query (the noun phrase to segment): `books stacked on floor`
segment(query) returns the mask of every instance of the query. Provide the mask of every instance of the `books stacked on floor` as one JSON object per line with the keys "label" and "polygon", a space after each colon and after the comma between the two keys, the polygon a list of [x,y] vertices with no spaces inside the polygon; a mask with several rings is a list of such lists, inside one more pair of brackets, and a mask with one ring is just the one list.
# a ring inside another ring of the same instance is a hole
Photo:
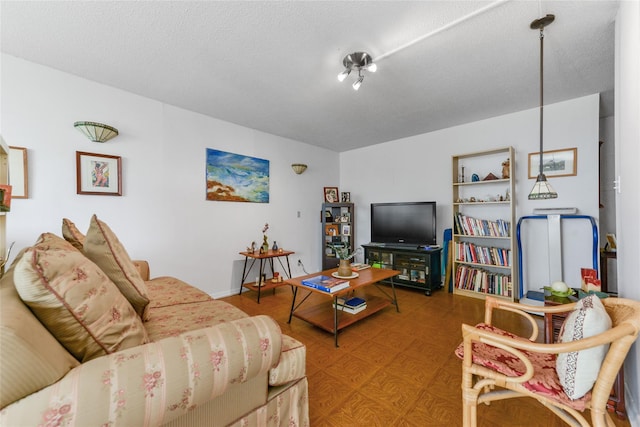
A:
{"label": "books stacked on floor", "polygon": [[334,293],[341,290],[348,288],[350,286],[349,281],[328,276],[321,275],[301,280],[302,285],[317,289],[324,292],[330,293]]}
{"label": "books stacked on floor", "polygon": [[372,267],[368,264],[364,263],[352,263],[351,266],[352,271],[358,271],[366,269]]}
{"label": "books stacked on floor", "polygon": [[347,299],[341,298],[337,298],[337,307],[334,303],[334,308],[351,314],[355,314],[366,309],[367,305],[366,304],[366,300],[358,297],[353,297]]}

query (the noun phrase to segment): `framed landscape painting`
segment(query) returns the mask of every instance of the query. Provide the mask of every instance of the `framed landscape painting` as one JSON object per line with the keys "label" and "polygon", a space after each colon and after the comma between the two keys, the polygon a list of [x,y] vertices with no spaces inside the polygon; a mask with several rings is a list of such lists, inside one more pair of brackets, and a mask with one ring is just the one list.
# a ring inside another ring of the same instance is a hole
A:
{"label": "framed landscape painting", "polygon": [[206,155],[206,200],[265,203],[269,203],[269,164],[268,160],[207,148]]}
{"label": "framed landscape painting", "polygon": [[[543,173],[548,177],[554,177],[573,176],[577,175],[577,148],[568,148],[570,149],[552,150],[543,152]],[[539,170],[539,153],[529,153],[529,158],[528,179],[534,179],[538,176]]]}

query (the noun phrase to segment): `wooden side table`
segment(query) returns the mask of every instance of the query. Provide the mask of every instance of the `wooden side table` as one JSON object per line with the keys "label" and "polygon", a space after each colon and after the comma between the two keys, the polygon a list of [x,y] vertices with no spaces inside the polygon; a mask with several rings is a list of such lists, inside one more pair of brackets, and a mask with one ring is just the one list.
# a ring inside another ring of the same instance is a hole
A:
{"label": "wooden side table", "polygon": [[[618,418],[623,420],[626,419],[626,413],[624,393],[624,366],[621,366],[613,386],[607,405],[608,412],[615,412]],[[545,313],[544,318],[544,329],[545,343],[549,344],[557,341],[558,335],[564,321],[569,313]],[[545,291],[544,302],[545,306],[551,306],[571,303],[579,300],[575,296],[567,297],[559,297],[551,295],[548,291]]]}
{"label": "wooden side table", "polygon": [[[275,272],[274,265],[274,259],[278,260],[288,278],[291,278],[291,273],[289,259],[289,255],[293,254],[296,252],[279,249],[277,250],[270,250],[266,253],[252,252],[240,252],[245,258],[239,293],[240,296],[244,287],[258,292],[257,298],[257,302],[260,303],[261,291],[274,289],[279,286],[286,284],[284,281],[275,283],[272,283],[270,279],[266,279],[265,272],[266,265],[269,265],[273,277]],[[259,262],[259,276],[257,282],[246,282],[248,276],[257,259]],[[287,266],[285,268],[281,258],[285,258]],[[248,268],[247,267],[249,258],[251,262]]]}

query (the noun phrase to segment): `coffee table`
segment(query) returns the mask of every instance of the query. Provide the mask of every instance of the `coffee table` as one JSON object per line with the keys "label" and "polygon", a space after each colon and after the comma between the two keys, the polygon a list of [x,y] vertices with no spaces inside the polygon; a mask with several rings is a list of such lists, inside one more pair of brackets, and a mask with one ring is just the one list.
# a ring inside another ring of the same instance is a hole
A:
{"label": "coffee table", "polygon": [[[357,272],[359,276],[349,280],[350,287],[333,293],[328,293],[303,285],[302,280],[321,275],[330,276],[338,269],[331,269],[316,273],[289,279],[283,282],[292,286],[293,296],[288,323],[290,323],[293,316],[297,317],[333,334],[336,348],[338,345],[338,331],[383,309],[392,304],[399,310],[393,279],[400,271],[388,269],[369,268]],[[385,297],[367,296],[366,301],[367,309],[355,314],[347,313],[337,308],[337,297],[346,297],[354,291],[373,284]],[[301,307],[310,296],[315,294],[325,295],[328,299],[318,304]],[[377,283],[383,280],[388,280],[391,287],[391,296]],[[301,301],[296,304],[298,291],[306,292]],[[328,300],[332,300],[333,304]]]}

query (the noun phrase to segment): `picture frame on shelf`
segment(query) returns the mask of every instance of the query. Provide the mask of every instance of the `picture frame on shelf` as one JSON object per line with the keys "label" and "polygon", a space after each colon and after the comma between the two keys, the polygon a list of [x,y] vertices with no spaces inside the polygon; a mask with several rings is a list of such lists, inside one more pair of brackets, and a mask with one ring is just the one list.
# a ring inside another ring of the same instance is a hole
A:
{"label": "picture frame on shelf", "polygon": [[84,152],[76,151],[77,194],[88,195],[99,195],[122,196],[122,160],[120,156]]}
{"label": "picture frame on shelf", "polygon": [[342,227],[342,232],[341,234],[345,236],[350,236],[351,234],[351,226],[347,224],[343,224]]}
{"label": "picture frame on shelf", "polygon": [[21,147],[10,146],[9,165],[9,182],[13,188],[12,199],[24,199],[28,198],[28,167],[27,148]]}
{"label": "picture frame on shelf", "polygon": [[325,226],[325,235],[332,236],[337,236],[339,233],[339,229],[338,225],[334,224],[328,224],[326,225]]}
{"label": "picture frame on shelf", "polygon": [[[569,149],[552,150],[543,152],[543,173],[548,177],[554,177],[577,176],[577,148],[567,148]],[[539,152],[534,153],[529,153],[528,158],[528,179],[536,179],[539,173]]]}
{"label": "picture frame on shelf", "polygon": [[339,187],[324,187],[324,199],[326,203],[335,203],[339,202],[338,193],[339,195],[338,188]]}
{"label": "picture frame on shelf", "polygon": [[351,201],[351,199],[350,192],[342,192],[341,195],[341,201],[344,203],[350,203]]}

